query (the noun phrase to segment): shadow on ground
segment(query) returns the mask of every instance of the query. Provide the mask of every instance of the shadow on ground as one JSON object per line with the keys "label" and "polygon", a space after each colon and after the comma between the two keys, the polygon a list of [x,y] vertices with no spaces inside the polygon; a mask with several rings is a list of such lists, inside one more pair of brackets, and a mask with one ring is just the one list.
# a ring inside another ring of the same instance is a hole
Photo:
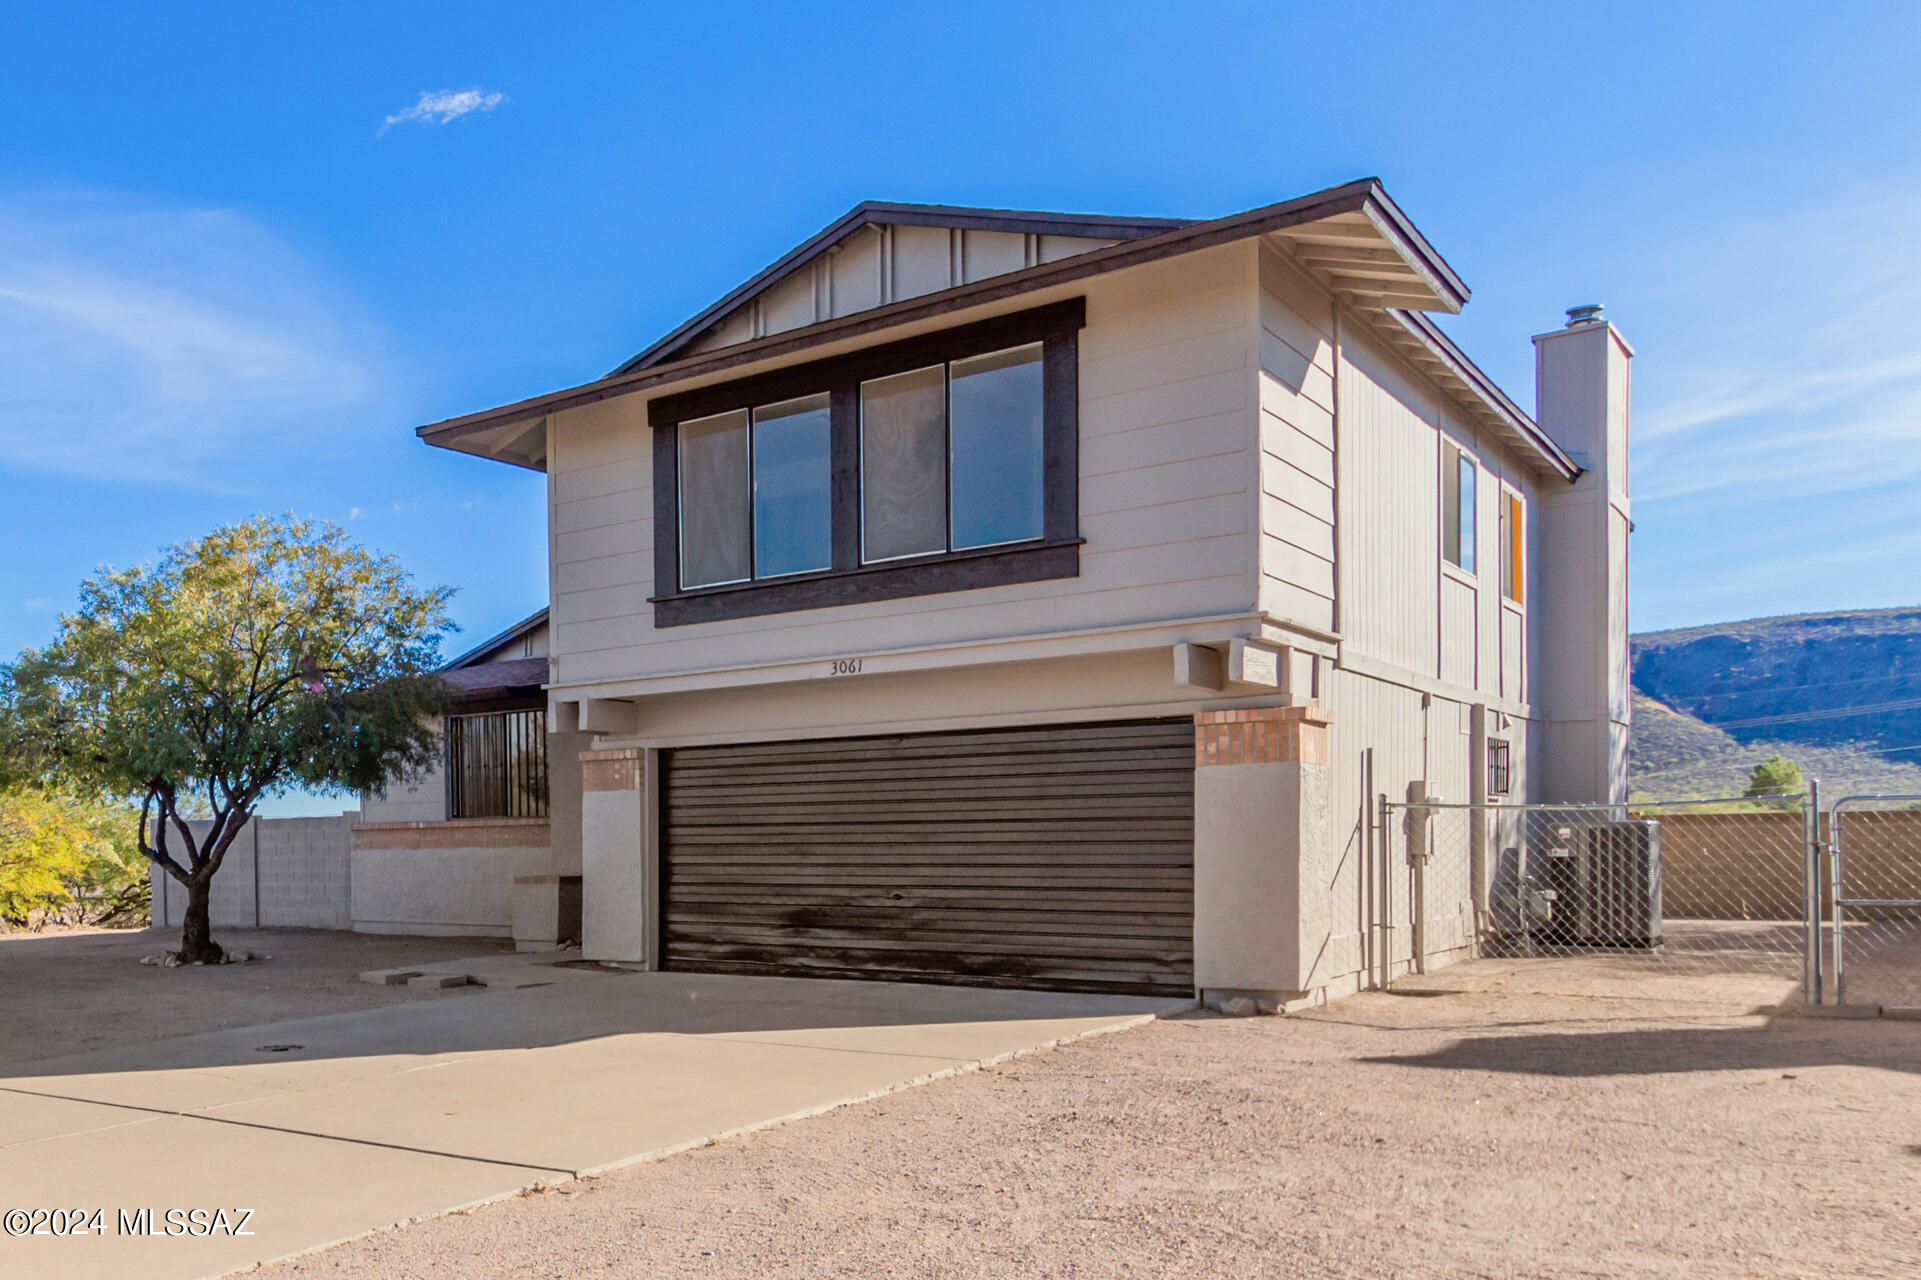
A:
{"label": "shadow on ground", "polygon": [[1443,1049],[1419,1054],[1377,1056],[1361,1060],[1380,1064],[1451,1071],[1471,1070],[1557,1077],[1602,1077],[1765,1069],[1782,1071],[1841,1065],[1921,1074],[1921,1024],[1877,1020],[1850,1024],[1788,1016],[1761,1024],[1723,1028],[1694,1026],[1494,1035],[1462,1039]]}

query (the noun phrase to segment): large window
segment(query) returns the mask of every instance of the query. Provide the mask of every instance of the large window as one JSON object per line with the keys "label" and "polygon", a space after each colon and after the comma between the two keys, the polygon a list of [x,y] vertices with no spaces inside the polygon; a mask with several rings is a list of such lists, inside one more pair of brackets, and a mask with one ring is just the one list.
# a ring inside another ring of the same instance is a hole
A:
{"label": "large window", "polygon": [[1078,571],[1076,337],[1085,309],[1078,299],[752,379],[656,400],[649,408],[655,434],[656,626],[664,626],[1075,575]]}
{"label": "large window", "polygon": [[449,818],[544,817],[548,814],[548,759],[544,709],[447,716],[446,723],[448,814]]}
{"label": "large window", "polygon": [[1442,449],[1442,538],[1443,556],[1450,563],[1471,575],[1475,572],[1476,463],[1473,458],[1451,444],[1444,443]]}

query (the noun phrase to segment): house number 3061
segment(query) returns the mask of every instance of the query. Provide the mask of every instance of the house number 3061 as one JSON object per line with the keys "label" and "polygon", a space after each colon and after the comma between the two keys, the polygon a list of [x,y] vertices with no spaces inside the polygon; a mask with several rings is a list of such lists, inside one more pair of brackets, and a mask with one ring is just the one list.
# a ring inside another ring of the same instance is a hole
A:
{"label": "house number 3061", "polygon": [[830,666],[830,674],[836,676],[858,674],[862,669],[862,659],[857,657],[832,660]]}

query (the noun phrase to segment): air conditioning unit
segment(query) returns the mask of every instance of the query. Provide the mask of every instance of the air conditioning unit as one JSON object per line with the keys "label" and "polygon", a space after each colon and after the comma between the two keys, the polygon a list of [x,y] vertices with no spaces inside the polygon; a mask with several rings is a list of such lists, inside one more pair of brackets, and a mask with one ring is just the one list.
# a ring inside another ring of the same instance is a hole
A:
{"label": "air conditioning unit", "polygon": [[1628,947],[1653,950],[1662,946],[1661,827],[1657,820],[1634,820],[1558,828],[1544,859],[1547,880],[1554,898],[1553,918],[1536,938],[1551,945]]}

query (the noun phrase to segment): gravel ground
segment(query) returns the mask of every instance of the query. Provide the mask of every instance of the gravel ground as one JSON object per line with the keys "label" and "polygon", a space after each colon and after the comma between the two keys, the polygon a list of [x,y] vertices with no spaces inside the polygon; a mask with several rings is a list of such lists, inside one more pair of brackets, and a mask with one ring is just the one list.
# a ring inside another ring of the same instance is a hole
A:
{"label": "gravel ground", "polygon": [[511,950],[511,941],[486,938],[417,938],[310,930],[216,931],[222,945],[264,953],[272,959],[247,964],[170,968],[139,965],[139,958],[179,947],[177,928],[157,930],[79,930],[40,934],[0,934],[0,1063],[10,1064],[209,1031],[423,999],[465,997],[467,991],[375,986],[357,981],[360,972]]}
{"label": "gravel ground", "polygon": [[[254,1272],[271,1277],[718,1277],[1607,1276],[1611,1277],[1912,1276],[1921,1272],[1921,1023],[1839,1021],[1746,1014],[1749,1006],[1523,991],[1510,973],[1493,989],[1355,997],[1312,1015],[1236,1021],[1198,1013],[1074,1045],[629,1170],[369,1237]],[[646,1081],[639,1080],[610,1106],[646,1106]]]}

